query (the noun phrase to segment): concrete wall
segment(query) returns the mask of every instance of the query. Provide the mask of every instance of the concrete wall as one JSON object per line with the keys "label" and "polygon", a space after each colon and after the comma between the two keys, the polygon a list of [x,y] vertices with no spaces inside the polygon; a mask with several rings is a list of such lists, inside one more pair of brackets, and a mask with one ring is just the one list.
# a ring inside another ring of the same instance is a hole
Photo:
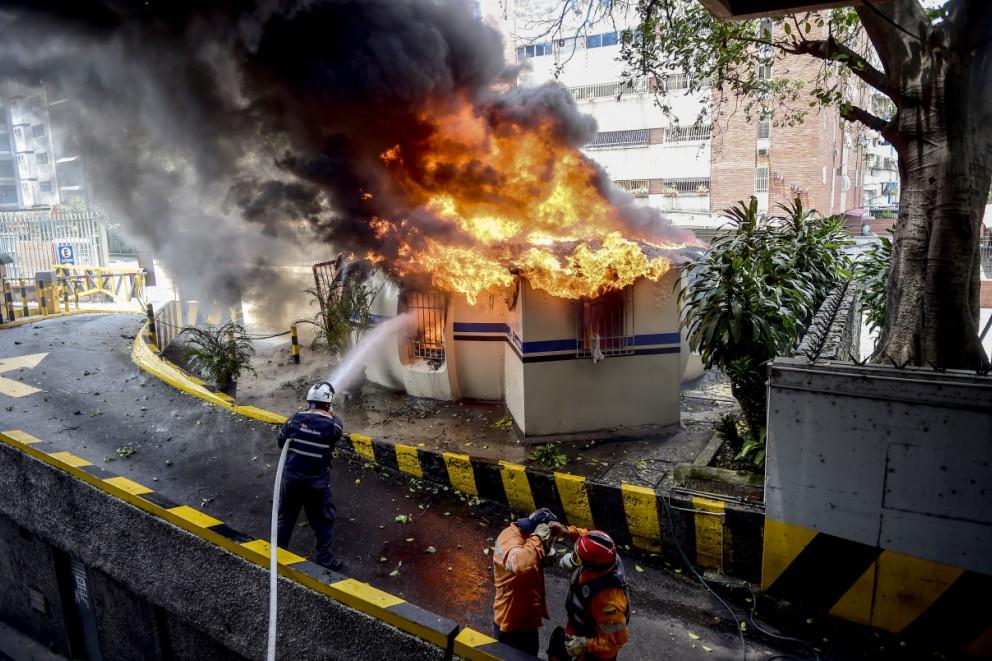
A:
{"label": "concrete wall", "polygon": [[[0,617],[63,654],[95,659],[94,644],[105,661],[143,659],[263,659],[265,653],[268,593],[268,546],[189,507],[174,502],[148,488],[107,471],[22,432],[0,432],[0,590]],[[324,570],[297,556],[280,553],[279,649],[280,659],[446,659],[456,657],[485,660],[517,658],[488,638],[367,585]]]}
{"label": "concrete wall", "polygon": [[992,610],[975,613],[973,602],[992,588],[992,409],[992,377],[919,369],[898,369],[850,364],[809,364],[804,358],[777,359],[770,369],[768,444],[765,493],[766,515],[762,584],[773,594],[819,606],[833,614],[896,632],[938,636],[943,640],[992,651]]}
{"label": "concrete wall", "polygon": [[[522,295],[523,315],[523,355],[519,358],[524,364],[523,396],[526,422],[520,425],[527,435],[537,436],[592,431],[615,430],[621,427],[658,426],[677,424],[679,420],[680,344],[678,307],[674,296],[674,283],[679,273],[675,270],[658,282],[639,280],[632,288],[625,333],[636,338],[630,355],[609,356],[597,362],[577,357],[574,342],[578,336],[578,302],[556,298],[525,285]],[[543,344],[561,342],[562,348]]]}

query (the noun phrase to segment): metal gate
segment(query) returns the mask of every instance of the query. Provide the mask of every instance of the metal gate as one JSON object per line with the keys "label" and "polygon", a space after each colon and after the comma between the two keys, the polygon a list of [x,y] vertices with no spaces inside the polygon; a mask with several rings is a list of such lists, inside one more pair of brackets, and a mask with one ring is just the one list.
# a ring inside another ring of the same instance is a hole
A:
{"label": "metal gate", "polygon": [[106,217],[97,212],[67,213],[54,213],[50,211],[0,212],[0,252],[8,255],[12,259],[5,272],[9,278],[33,278],[38,271],[52,271],[53,265],[60,264],[57,252],[59,246],[70,246],[74,265],[101,267],[106,266],[107,250]]}

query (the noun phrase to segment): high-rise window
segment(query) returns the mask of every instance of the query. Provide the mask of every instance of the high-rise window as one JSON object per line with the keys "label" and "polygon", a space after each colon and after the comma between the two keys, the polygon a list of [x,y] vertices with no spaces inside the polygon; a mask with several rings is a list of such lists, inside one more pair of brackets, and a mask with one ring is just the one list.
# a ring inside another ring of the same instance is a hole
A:
{"label": "high-rise window", "polygon": [[36,125],[32,127],[32,132],[34,137],[37,138],[44,137],[46,134],[46,130],[44,125]]}
{"label": "high-rise window", "polygon": [[50,193],[54,190],[52,181],[48,180],[44,181],[39,181],[39,188],[42,193]]}
{"label": "high-rise window", "polygon": [[769,188],[769,168],[766,166],[760,166],[756,168],[755,175],[755,191],[759,193],[764,192],[768,192]]}
{"label": "high-rise window", "polygon": [[761,113],[758,118],[757,123],[757,137],[760,139],[766,139],[770,137],[771,117],[769,113]]}

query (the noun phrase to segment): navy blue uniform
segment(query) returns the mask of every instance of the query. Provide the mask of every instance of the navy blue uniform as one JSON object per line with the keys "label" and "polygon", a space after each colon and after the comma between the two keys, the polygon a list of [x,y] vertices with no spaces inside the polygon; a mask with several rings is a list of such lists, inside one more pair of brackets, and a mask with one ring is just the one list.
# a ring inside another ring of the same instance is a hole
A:
{"label": "navy blue uniform", "polygon": [[278,516],[278,545],[283,548],[288,547],[301,506],[305,512],[316,539],[316,563],[326,567],[330,566],[334,559],[332,547],[335,512],[330,489],[330,472],[331,454],[335,444],[342,436],[343,426],[339,417],[317,409],[313,409],[296,414],[285,423],[278,436],[278,443],[280,448],[289,443],[282,484],[280,488],[280,502]]}

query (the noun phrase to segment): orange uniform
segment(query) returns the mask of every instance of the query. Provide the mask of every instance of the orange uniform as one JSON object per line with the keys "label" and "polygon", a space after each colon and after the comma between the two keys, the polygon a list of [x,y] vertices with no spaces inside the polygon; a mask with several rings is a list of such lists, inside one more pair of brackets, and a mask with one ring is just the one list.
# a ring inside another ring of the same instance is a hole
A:
{"label": "orange uniform", "polygon": [[[515,524],[511,524],[497,536],[493,558],[495,586],[494,621],[500,630],[506,632],[537,630],[549,616],[547,609],[542,562],[545,556],[545,549],[538,537],[528,536]],[[566,537],[573,541],[586,531],[569,525],[566,529]]]}
{"label": "orange uniform", "polygon": [[[620,649],[628,640],[629,601],[621,564],[618,569],[597,573],[580,568],[575,571],[568,598],[569,621],[565,634],[587,637],[587,650],[578,658],[582,661],[615,660]],[[583,590],[587,585],[591,590]]]}

